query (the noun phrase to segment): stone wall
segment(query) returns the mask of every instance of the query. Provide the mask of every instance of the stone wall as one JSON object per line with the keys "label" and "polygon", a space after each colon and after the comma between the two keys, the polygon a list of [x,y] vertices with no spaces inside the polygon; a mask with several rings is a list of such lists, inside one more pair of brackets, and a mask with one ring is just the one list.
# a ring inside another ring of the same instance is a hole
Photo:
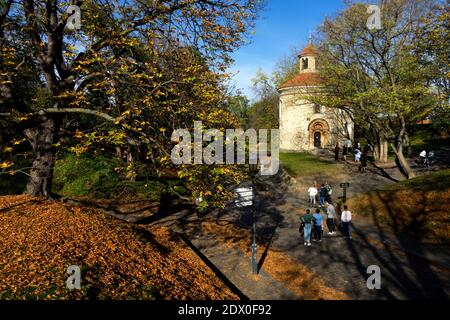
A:
{"label": "stone wall", "polygon": [[310,127],[314,122],[322,124],[326,123],[327,131],[322,134],[322,148],[334,148],[337,141],[342,146],[346,136],[345,127],[347,122],[350,138],[353,139],[353,125],[349,117],[338,110],[322,107],[321,113],[316,113],[315,105],[305,99],[305,95],[318,93],[318,88],[293,88],[286,90],[282,90],[280,98],[280,132],[281,150],[298,151],[310,151],[314,150],[314,130]]}

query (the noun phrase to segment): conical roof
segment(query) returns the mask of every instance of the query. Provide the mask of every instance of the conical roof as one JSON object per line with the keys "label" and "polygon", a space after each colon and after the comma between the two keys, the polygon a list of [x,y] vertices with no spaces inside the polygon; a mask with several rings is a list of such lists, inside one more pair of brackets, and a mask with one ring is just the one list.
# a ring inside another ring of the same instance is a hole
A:
{"label": "conical roof", "polygon": [[310,56],[318,56],[318,52],[314,46],[313,45],[311,41],[308,44],[299,55],[299,57]]}

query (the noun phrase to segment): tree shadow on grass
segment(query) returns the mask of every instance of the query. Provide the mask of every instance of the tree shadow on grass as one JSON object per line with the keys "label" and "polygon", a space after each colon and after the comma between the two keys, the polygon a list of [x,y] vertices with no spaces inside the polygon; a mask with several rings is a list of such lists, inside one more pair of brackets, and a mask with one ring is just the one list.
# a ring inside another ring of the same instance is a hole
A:
{"label": "tree shadow on grass", "polygon": [[[347,248],[351,254],[353,262],[363,278],[368,277],[367,272],[368,263],[380,266],[382,273],[382,289],[377,293],[388,299],[404,298],[409,299],[448,299],[447,292],[449,288],[448,282],[444,281],[446,275],[438,274],[432,262],[425,258],[425,249],[420,239],[425,237],[428,211],[430,205],[425,193],[414,193],[421,205],[411,212],[405,208],[403,213],[396,204],[397,199],[394,192],[373,192],[370,198],[372,230],[380,240],[377,245],[367,236],[368,232],[362,227],[352,226],[358,237],[358,241],[347,241]],[[400,248],[412,248],[414,252],[399,249],[389,244],[382,239],[398,243]],[[364,253],[357,248],[357,242],[361,242],[366,249]],[[385,224],[387,218],[391,223],[389,231]],[[384,214],[379,214],[381,209]],[[447,276],[450,270],[446,270]]]}

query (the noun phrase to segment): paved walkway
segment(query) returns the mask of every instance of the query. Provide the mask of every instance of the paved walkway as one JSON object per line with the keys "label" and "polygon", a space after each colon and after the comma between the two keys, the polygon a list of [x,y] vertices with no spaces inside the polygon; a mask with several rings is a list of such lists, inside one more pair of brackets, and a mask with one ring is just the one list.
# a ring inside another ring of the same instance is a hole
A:
{"label": "paved walkway", "polygon": [[251,300],[298,300],[297,296],[289,291],[283,284],[273,278],[262,268],[256,277],[252,272],[251,259],[240,250],[235,248],[228,248],[219,244],[212,238],[194,238],[192,242],[243,294]]}
{"label": "paved walkway", "polygon": [[[265,239],[261,244],[270,243],[270,249],[285,253],[300,263],[308,267],[326,281],[326,285],[345,293],[353,299],[448,299],[450,292],[450,270],[447,266],[449,259],[449,248],[428,247],[408,242],[387,230],[378,227],[366,220],[356,220],[353,227],[354,240],[346,240],[339,235],[334,237],[326,237],[322,243],[309,248],[303,246],[303,242],[298,232],[299,218],[307,204],[303,196],[299,196],[298,186],[288,184],[289,177],[284,173],[278,176],[261,182],[259,196],[257,203],[257,232]],[[187,232],[187,225],[198,223],[197,217],[190,212],[186,211],[151,223],[165,225],[187,236],[192,243],[247,297],[254,300],[273,299],[297,299],[284,285],[274,279],[262,269],[260,277],[256,279],[251,275],[250,259],[237,249],[230,249],[203,235]],[[214,213],[211,217],[221,221],[227,221],[237,225],[246,227],[250,230],[252,222],[252,215],[244,210],[230,208]],[[382,290],[369,290],[366,283],[368,266],[379,265],[382,273]],[[377,174],[369,173],[366,178],[379,179]]]}
{"label": "paved walkway", "polygon": [[[259,206],[260,214],[266,229],[269,222],[267,217],[273,217],[274,223],[279,225],[274,234],[271,248],[288,253],[298,261],[308,266],[319,275],[327,280],[328,286],[345,292],[354,299],[445,299],[449,297],[450,291],[450,272],[448,268],[450,253],[449,248],[424,246],[417,243],[413,243],[394,234],[384,227],[377,226],[370,221],[362,219],[358,219],[354,222],[353,229],[354,240],[349,241],[339,236],[325,239],[321,244],[316,244],[311,248],[304,248],[298,232],[299,216],[308,205],[304,198],[300,197],[294,185],[278,194],[274,194],[267,199],[262,199]],[[382,272],[382,290],[378,291],[367,290],[367,268],[372,265],[378,265]],[[273,191],[280,184],[275,181],[268,180],[268,184],[273,183]],[[377,179],[373,173],[369,173],[366,177],[370,180]],[[354,188],[360,192],[366,191],[361,188]],[[353,181],[358,176],[354,174]],[[388,240],[389,245],[383,241]]]}
{"label": "paved walkway", "polygon": [[211,234],[198,231],[199,220],[194,212],[186,210],[151,223],[148,225],[159,226],[165,226],[182,235],[184,239],[203,260],[212,267],[213,271],[227,284],[231,282],[234,291],[244,299],[257,300],[298,300],[299,298],[285,287],[285,285],[271,277],[264,269],[264,265],[260,270],[256,277],[252,272],[251,258],[243,253],[240,249],[227,246],[219,241]]}

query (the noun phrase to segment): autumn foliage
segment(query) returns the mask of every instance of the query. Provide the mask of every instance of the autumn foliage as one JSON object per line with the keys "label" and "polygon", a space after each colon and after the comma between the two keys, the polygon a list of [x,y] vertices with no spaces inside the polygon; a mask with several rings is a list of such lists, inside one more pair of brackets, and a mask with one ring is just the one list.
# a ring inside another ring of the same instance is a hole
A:
{"label": "autumn foliage", "polygon": [[[25,196],[0,197],[0,286],[0,299],[200,299],[238,299],[214,274],[180,239],[177,235],[164,228],[149,229],[127,224],[95,210],[66,205],[59,202],[47,201]],[[82,290],[72,292],[66,289],[67,268],[72,265],[78,265],[82,271]]]}

